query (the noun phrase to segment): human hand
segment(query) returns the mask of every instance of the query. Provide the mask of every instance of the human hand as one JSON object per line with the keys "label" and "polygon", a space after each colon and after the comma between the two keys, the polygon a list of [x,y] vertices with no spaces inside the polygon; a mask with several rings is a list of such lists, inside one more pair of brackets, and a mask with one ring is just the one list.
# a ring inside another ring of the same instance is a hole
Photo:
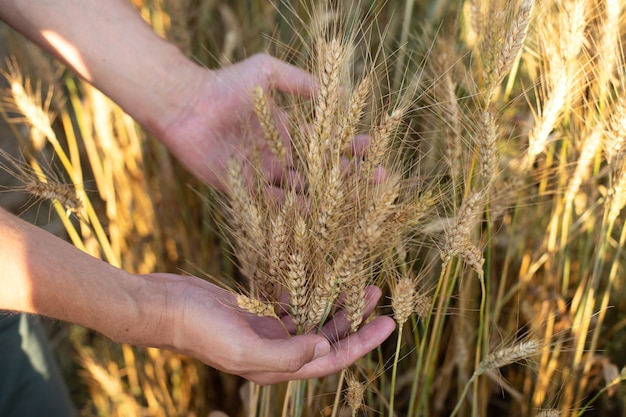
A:
{"label": "human hand", "polygon": [[[350,324],[341,312],[325,324],[322,334],[292,335],[287,334],[285,325],[290,328],[288,316],[283,317],[284,324],[274,318],[255,316],[237,307],[234,296],[227,291],[198,278],[168,274],[151,274],[143,276],[147,282],[167,291],[167,303],[159,331],[151,333],[154,340],[141,341],[146,345],[165,348],[199,359],[209,365],[225,372],[241,376],[253,382],[264,385],[287,380],[315,378],[336,373],[381,344],[394,331],[395,323],[390,317],[378,317],[362,327],[359,331],[348,335]],[[366,316],[372,312],[381,294],[377,287],[371,287],[367,293]],[[164,342],[164,335],[168,341]]]}
{"label": "human hand", "polygon": [[[157,131],[157,136],[188,169],[208,184],[226,192],[226,168],[229,158],[235,157],[244,162],[252,160],[252,153],[255,148],[260,158],[261,168],[270,185],[279,186],[285,181],[282,165],[269,149],[253,109],[252,93],[255,86],[260,86],[266,91],[275,90],[296,96],[309,97],[314,93],[317,85],[315,77],[305,71],[265,54],[257,54],[237,64],[215,71],[198,68],[186,82],[177,99],[181,104],[176,112]],[[284,111],[275,108],[274,116],[286,146],[288,164],[292,163],[286,126],[287,117]],[[243,164],[243,174],[248,182],[256,175],[252,164]]]}

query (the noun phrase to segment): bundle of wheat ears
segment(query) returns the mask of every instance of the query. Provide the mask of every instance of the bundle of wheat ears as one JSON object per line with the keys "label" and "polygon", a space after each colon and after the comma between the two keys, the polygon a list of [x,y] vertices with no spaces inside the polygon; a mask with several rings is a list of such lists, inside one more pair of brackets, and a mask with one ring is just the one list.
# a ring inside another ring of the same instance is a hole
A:
{"label": "bundle of wheat ears", "polygon": [[256,182],[261,185],[251,191],[244,181],[240,161],[233,157],[228,170],[231,193],[228,202],[235,251],[242,273],[250,282],[250,294],[237,297],[239,306],[259,315],[274,315],[275,307],[282,302],[300,332],[310,332],[319,328],[337,305],[344,309],[354,332],[359,328],[363,315],[368,285],[393,276],[393,267],[403,255],[406,240],[426,216],[433,199],[429,190],[420,188],[414,179],[407,180],[406,170],[396,156],[408,127],[402,121],[410,111],[415,87],[408,85],[400,96],[386,100],[379,96],[379,84],[374,63],[366,64],[361,75],[354,75],[354,46],[352,37],[330,31],[331,35],[315,37],[313,51],[314,72],[319,80],[319,88],[311,103],[298,103],[292,106],[292,125],[287,127],[294,166],[288,166],[286,145],[271,109],[273,101],[261,87],[256,88],[252,97],[256,114],[269,147],[278,159],[287,177],[294,170],[304,177],[299,189],[286,189],[284,203],[276,204],[274,197],[263,191],[263,179]]}

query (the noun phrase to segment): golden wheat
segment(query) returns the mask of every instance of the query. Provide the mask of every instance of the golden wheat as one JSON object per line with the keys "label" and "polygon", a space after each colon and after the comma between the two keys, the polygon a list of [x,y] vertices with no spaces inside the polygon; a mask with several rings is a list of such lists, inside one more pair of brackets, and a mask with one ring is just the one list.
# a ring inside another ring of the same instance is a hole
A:
{"label": "golden wheat", "polygon": [[364,396],[366,389],[366,383],[359,381],[356,377],[351,371],[346,374],[346,388],[345,399],[346,403],[351,411],[351,416],[355,417],[364,404]]}
{"label": "golden wheat", "polygon": [[[497,56],[494,61],[487,67],[486,79],[489,84],[487,91],[493,91],[494,88],[499,85],[510,70],[514,61],[519,54],[525,40],[534,2],[533,0],[524,0],[515,13],[512,21],[504,38],[504,43],[501,47],[497,48]],[[496,20],[495,24],[497,28],[498,23]],[[497,43],[501,39],[496,39]]]}
{"label": "golden wheat", "polygon": [[60,181],[51,169],[47,169],[45,173],[42,169],[41,165],[34,165],[39,169],[36,169],[25,162],[19,160],[0,148],[0,158],[6,161],[4,164],[0,159],[0,171],[3,171],[21,182],[24,186],[10,187],[1,187],[7,189],[7,191],[18,191],[22,190],[30,194],[36,200],[31,205],[43,200],[56,200],[65,208],[68,213],[78,213],[83,205],[81,200],[77,194],[75,187],[71,184]]}
{"label": "golden wheat", "polygon": [[488,371],[498,369],[503,367],[529,358],[539,353],[541,349],[541,345],[537,340],[529,340],[523,341],[508,347],[501,348],[487,355],[479,364],[475,372],[476,375],[481,375]]}
{"label": "golden wheat", "polygon": [[258,299],[254,298],[241,294],[236,294],[236,299],[237,305],[244,310],[252,314],[262,317],[271,317],[279,319],[276,313],[275,308],[272,304],[266,303]]}
{"label": "golden wheat", "polygon": [[446,240],[441,255],[445,263],[455,256],[460,255],[472,264],[471,266],[478,271],[481,263],[482,265],[482,255],[479,256],[479,250],[470,238],[470,234],[473,228],[479,221],[479,217],[484,207],[485,192],[481,190],[477,192],[472,192],[463,202],[456,217],[455,223],[446,233]]}
{"label": "golden wheat", "polygon": [[477,135],[478,155],[478,176],[480,187],[483,189],[488,190],[496,179],[497,173],[497,126],[495,118],[491,111],[485,110],[482,115]]}
{"label": "golden wheat", "polygon": [[306,318],[306,307],[308,294],[307,281],[307,265],[306,267],[308,241],[307,238],[307,226],[305,221],[302,217],[298,216],[295,221],[294,239],[294,249],[289,252],[287,260],[287,281],[286,286],[289,293],[289,301],[291,317],[295,325],[300,328],[305,324]]}
{"label": "golden wheat", "polygon": [[8,82],[10,90],[2,93],[2,104],[6,116],[8,112],[9,121],[13,123],[26,123],[33,128],[31,135],[31,143],[34,150],[38,152],[42,150],[47,140],[56,141],[56,136],[52,128],[52,121],[54,117],[50,110],[53,90],[49,87],[46,97],[42,97],[42,90],[40,84],[33,87],[30,79],[24,77],[16,64],[11,61],[7,61],[7,70],[1,72]]}
{"label": "golden wheat", "polygon": [[433,302],[432,297],[418,292],[415,295],[415,308],[414,310],[420,320],[425,321],[429,316],[432,308]]}
{"label": "golden wheat", "polygon": [[281,136],[277,128],[276,123],[272,114],[270,104],[265,92],[261,86],[256,86],[253,90],[254,111],[261,126],[265,139],[268,144],[270,149],[283,165],[286,163],[286,150]]}
{"label": "golden wheat", "polygon": [[403,325],[414,311],[417,305],[417,296],[414,282],[412,278],[406,276],[401,278],[391,286],[392,291],[391,298],[391,303],[394,313],[394,317],[399,326]]}
{"label": "golden wheat", "polygon": [[339,143],[338,150],[341,152],[348,148],[358,130],[358,126],[362,119],[365,111],[365,107],[368,99],[372,93],[373,85],[373,73],[367,73],[361,80],[356,88],[351,95],[346,114],[342,119],[340,126],[341,130],[340,137],[341,139]]}

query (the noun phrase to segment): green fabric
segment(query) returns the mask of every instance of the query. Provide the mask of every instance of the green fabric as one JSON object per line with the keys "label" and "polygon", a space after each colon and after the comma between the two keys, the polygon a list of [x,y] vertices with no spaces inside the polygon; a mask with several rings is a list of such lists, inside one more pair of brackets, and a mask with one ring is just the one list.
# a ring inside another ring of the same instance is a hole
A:
{"label": "green fabric", "polygon": [[10,314],[0,313],[0,416],[4,417],[75,416],[75,412],[44,332],[37,318],[21,314]]}

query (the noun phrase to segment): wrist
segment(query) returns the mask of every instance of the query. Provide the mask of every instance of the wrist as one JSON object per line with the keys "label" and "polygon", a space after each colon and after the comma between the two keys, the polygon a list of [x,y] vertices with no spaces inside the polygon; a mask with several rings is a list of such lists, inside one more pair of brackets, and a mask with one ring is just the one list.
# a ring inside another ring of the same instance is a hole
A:
{"label": "wrist", "polygon": [[[177,133],[182,123],[197,109],[198,95],[207,69],[202,68],[188,59],[174,45],[168,44],[170,57],[162,59],[146,90],[146,103],[154,107],[138,106],[139,113],[128,109],[130,114],[162,143],[169,147],[178,139]],[[147,99],[150,95],[152,100]]]}
{"label": "wrist", "polygon": [[175,304],[171,295],[173,288],[170,279],[164,278],[170,274],[158,274],[136,275],[131,274],[126,281],[125,290],[129,297],[130,314],[126,318],[125,325],[119,327],[115,335],[111,334],[107,335],[117,342],[149,347],[154,347],[171,349],[173,345],[174,318],[176,314],[174,310]]}
{"label": "wrist", "polygon": [[85,325],[103,334],[116,342],[148,347],[169,347],[170,332],[172,322],[170,308],[168,301],[168,290],[167,285],[162,285],[154,280],[148,275],[131,274],[120,270],[122,274],[118,281],[120,292],[116,295],[115,310],[109,309],[100,316],[95,318],[95,323]]}

